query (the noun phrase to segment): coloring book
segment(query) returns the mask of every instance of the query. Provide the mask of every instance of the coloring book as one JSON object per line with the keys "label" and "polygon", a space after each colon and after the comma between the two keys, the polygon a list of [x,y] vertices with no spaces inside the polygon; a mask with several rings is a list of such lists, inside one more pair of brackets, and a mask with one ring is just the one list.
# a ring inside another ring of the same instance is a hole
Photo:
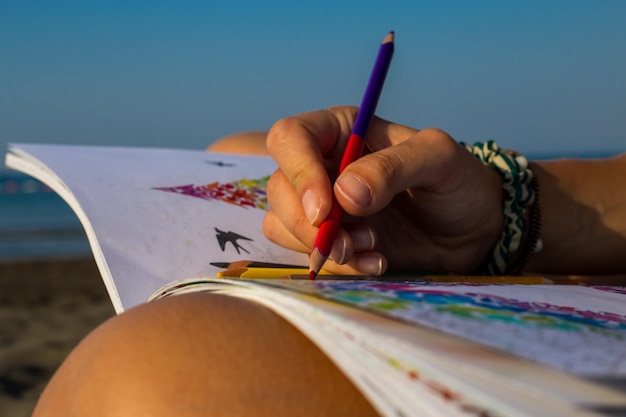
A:
{"label": "coloring book", "polygon": [[262,221],[268,208],[264,185],[276,166],[270,158],[208,153],[201,151],[171,149],[12,144],[6,158],[6,165],[41,180],[66,200],[80,220],[117,313],[147,301],[190,291],[217,292],[258,301],[285,318],[317,344],[357,386],[383,416],[626,416],[626,287],[566,285],[511,285],[423,282],[401,277],[334,280],[260,280],[215,278],[220,269],[211,263],[244,260],[306,266],[309,257],[274,245],[263,236]]}
{"label": "coloring book", "polygon": [[19,170],[40,180],[61,196],[75,212],[84,227],[97,264],[117,313],[146,301],[153,291],[173,280],[199,276],[211,276],[221,269],[210,263],[246,259],[308,266],[307,256],[281,248],[268,241],[262,233],[262,221],[268,207],[265,192],[265,183],[276,166],[270,158],[205,153],[199,150],[20,144],[10,145],[6,160],[7,167]]}

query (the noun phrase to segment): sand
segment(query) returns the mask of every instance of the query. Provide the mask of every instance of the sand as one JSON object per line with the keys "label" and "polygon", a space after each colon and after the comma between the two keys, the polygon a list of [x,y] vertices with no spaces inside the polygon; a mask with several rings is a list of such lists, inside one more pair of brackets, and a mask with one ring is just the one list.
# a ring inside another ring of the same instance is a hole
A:
{"label": "sand", "polygon": [[115,313],[94,261],[90,259],[64,259],[43,261],[0,263],[0,417],[8,416],[15,417],[30,416],[39,395],[54,372],[74,346],[90,331]]}

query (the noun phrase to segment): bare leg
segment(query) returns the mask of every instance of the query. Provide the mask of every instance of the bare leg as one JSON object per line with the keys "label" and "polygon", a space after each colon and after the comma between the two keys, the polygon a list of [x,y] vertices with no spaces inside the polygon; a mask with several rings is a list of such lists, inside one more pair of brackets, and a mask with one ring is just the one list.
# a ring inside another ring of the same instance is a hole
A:
{"label": "bare leg", "polygon": [[207,151],[215,152],[241,154],[256,155],[268,155],[265,143],[267,134],[267,132],[257,131],[253,131],[249,132],[243,132],[237,133],[220,138],[206,148]]}
{"label": "bare leg", "polygon": [[363,396],[323,353],[295,328],[270,310],[254,302],[216,294],[191,294],[178,296],[142,305],[108,321],[98,328],[81,343],[62,365],[44,392],[35,410],[34,417],[59,416],[207,416],[371,416],[377,414]]}

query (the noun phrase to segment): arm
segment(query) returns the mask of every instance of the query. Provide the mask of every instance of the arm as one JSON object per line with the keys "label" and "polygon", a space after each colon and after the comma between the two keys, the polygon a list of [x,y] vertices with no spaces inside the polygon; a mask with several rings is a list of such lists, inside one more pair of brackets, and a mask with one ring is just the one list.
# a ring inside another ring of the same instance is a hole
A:
{"label": "arm", "polygon": [[542,229],[541,236],[545,246],[542,251],[532,256],[527,269],[532,271],[554,273],[598,274],[626,272],[626,166],[626,154],[612,158],[592,160],[566,159],[534,163],[532,168],[539,181],[540,187],[540,201],[542,217]]}
{"label": "arm", "polygon": [[243,154],[264,156],[268,155],[265,143],[267,132],[259,131],[249,131],[236,133],[219,138],[207,147],[205,151],[212,152],[222,153]]}
{"label": "arm", "polygon": [[[487,259],[502,230],[501,183],[497,175],[459,147],[443,132],[431,129],[423,131],[375,119],[368,134],[370,153],[351,165],[340,179],[352,174],[352,181],[339,181],[332,187],[328,172],[335,172],[343,140],[348,136],[355,113],[355,108],[338,107],[323,111],[307,113],[279,121],[269,133],[268,148],[281,167],[271,178],[268,191],[272,209],[265,218],[264,231],[271,241],[301,252],[309,252],[319,225],[328,213],[333,192],[348,214],[336,242],[328,269],[340,273],[379,274],[387,270],[472,273]],[[539,181],[543,250],[532,256],[526,270],[538,273],[563,274],[614,274],[626,272],[626,185],[626,154],[617,157],[594,160],[567,159],[533,162],[532,169]],[[246,135],[243,145],[238,135],[219,143],[220,151],[246,151],[249,139],[255,143],[254,148],[263,147],[265,134]]]}

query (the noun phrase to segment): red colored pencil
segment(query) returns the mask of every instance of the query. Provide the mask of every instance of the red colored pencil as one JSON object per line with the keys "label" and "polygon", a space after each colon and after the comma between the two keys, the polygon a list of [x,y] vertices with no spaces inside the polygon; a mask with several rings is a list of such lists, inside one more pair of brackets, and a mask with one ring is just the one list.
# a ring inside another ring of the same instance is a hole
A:
{"label": "red colored pencil", "polygon": [[[352,131],[346,146],[339,169],[339,174],[351,163],[360,157],[363,151],[367,129],[375,111],[384,83],[394,50],[394,32],[392,31],[383,39]],[[332,208],[329,215],[320,226],[310,257],[309,279],[315,279],[330,254],[331,248],[339,228],[342,212],[341,207],[333,196]]]}

